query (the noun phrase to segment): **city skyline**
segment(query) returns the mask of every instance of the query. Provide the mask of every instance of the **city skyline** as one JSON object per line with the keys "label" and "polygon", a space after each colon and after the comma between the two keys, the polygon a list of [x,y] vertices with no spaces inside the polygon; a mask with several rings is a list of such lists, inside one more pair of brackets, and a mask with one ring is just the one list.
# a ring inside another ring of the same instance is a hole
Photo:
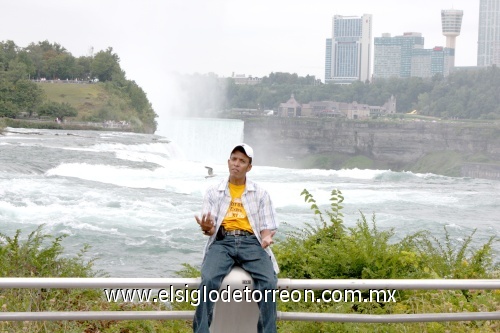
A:
{"label": "city skyline", "polygon": [[[463,15],[463,10],[453,9],[443,9],[441,13],[441,30],[446,39],[446,47],[440,46],[435,46],[431,48],[424,48],[425,37],[419,32],[408,32],[392,37],[390,33],[383,33],[381,37],[373,37],[373,47],[371,40],[371,15],[366,14],[360,18],[352,17],[334,16],[332,37],[326,40],[325,63],[325,83],[349,83],[345,78],[339,78],[338,67],[342,67],[342,59],[338,59],[337,52],[345,58],[345,54],[352,56],[353,50],[342,52],[352,44],[357,43],[358,50],[368,50],[367,55],[357,57],[358,62],[356,69],[364,67],[369,69],[364,71],[373,75],[358,75],[357,79],[363,82],[379,78],[388,78],[392,77],[401,78],[413,77],[430,78],[437,74],[447,77],[455,67],[456,43],[456,38],[460,35]],[[479,29],[479,40],[483,39],[488,46],[483,46],[483,53],[491,53],[483,55],[483,59],[489,57],[489,63],[495,63],[495,56],[500,50],[500,40],[495,44],[497,27],[491,24],[497,22],[498,11],[500,7],[500,0],[481,0],[480,22],[483,26],[483,30]],[[343,21],[348,22],[363,23],[363,29],[356,29],[351,27],[352,23],[338,24]],[[373,68],[371,68],[372,58],[370,52],[373,49]],[[341,34],[336,32],[340,26]],[[481,48],[479,46],[478,53],[479,58]],[[354,81],[351,76],[350,81]],[[351,63],[350,67],[354,67]]]}
{"label": "city skyline", "polygon": [[433,0],[410,1],[392,0],[344,2],[333,3],[329,0],[312,0],[305,3],[278,0],[272,1],[256,0],[250,5],[242,0],[147,0],[140,2],[125,0],[74,0],[70,2],[62,0],[18,0],[3,2],[0,14],[0,41],[11,40],[21,47],[46,40],[59,44],[77,57],[89,54],[90,47],[97,51],[111,47],[120,58],[120,63],[128,78],[134,80],[144,89],[157,112],[178,101],[174,97],[180,95],[179,86],[172,78],[171,72],[188,74],[213,72],[221,77],[230,77],[233,73],[262,77],[274,72],[296,73],[301,76],[313,75],[324,81],[325,59],[325,39],[331,35],[331,21],[334,15],[348,15],[359,16],[368,13],[373,15],[373,36],[378,37],[385,33],[399,35],[408,32],[420,32],[425,38],[425,47],[445,46],[445,38],[441,33],[441,10],[455,8],[464,11],[461,33],[457,43],[456,66],[475,66],[477,62],[477,51],[479,0],[455,0],[451,1]]}

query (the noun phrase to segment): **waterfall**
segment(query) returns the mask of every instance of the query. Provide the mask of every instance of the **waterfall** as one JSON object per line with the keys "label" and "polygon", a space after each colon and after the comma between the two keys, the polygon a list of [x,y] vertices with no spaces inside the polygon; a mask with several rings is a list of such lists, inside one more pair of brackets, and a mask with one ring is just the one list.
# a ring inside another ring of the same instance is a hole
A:
{"label": "waterfall", "polygon": [[177,145],[183,153],[185,160],[222,164],[226,162],[233,147],[239,143],[243,142],[244,136],[244,124],[243,120],[210,118],[169,118],[164,120],[158,134],[166,137]]}

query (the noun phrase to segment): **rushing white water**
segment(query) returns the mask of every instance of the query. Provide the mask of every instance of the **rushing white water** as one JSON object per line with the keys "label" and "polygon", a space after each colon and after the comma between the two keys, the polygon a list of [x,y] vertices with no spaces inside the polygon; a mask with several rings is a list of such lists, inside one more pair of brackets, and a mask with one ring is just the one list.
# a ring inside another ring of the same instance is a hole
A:
{"label": "rushing white water", "polygon": [[[243,140],[243,125],[241,121],[195,119],[172,122],[172,129],[158,135],[103,132],[9,129],[0,139],[0,232],[12,236],[16,229],[22,229],[24,237],[42,223],[46,231],[54,235],[67,234],[64,245],[68,253],[76,253],[86,243],[91,245],[89,256],[97,256],[96,268],[118,277],[173,277],[183,263],[199,264],[205,239],[192,216],[199,213],[204,191],[208,185],[227,176],[227,157],[233,145]],[[492,235],[500,236],[500,182],[482,179],[458,178],[384,170],[298,170],[255,165],[248,176],[268,188],[276,207],[279,221],[283,222],[281,236],[289,229],[314,221],[314,216],[300,194],[304,188],[308,189],[322,206],[326,207],[332,188],[339,188],[345,196],[344,212],[346,225],[352,226],[360,216],[360,211],[369,217],[374,212],[379,229],[395,228],[395,239],[420,230],[430,230],[437,238],[443,238],[445,225],[456,242],[460,242],[477,227],[474,244],[482,244]],[[207,163],[214,167],[215,178],[205,178]],[[496,255],[500,254],[499,243],[495,245]]]}
{"label": "rushing white water", "polygon": [[223,161],[227,158],[227,152],[231,150],[236,144],[243,142],[243,134],[244,122],[240,120],[212,119],[193,118],[170,118],[165,120],[163,131],[166,136],[173,139],[180,148],[184,155],[184,159],[210,163],[215,163]]}

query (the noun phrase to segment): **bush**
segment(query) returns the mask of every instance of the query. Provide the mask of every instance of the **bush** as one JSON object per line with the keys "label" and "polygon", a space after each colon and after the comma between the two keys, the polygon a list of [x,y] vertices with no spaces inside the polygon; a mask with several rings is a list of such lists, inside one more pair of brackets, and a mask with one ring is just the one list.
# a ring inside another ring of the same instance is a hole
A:
{"label": "bush", "polygon": [[[61,242],[66,236],[54,237],[43,232],[43,226],[40,226],[23,240],[19,229],[13,237],[0,233],[0,277],[94,277],[105,274],[93,271],[93,264],[96,259],[84,260],[90,247],[86,246],[74,257],[65,255]],[[115,303],[105,301],[102,290],[96,289],[4,289],[0,290],[0,312],[79,311],[159,311],[172,310],[168,304],[160,303],[127,303],[123,302]],[[93,321],[60,321],[34,322],[30,321],[18,322],[0,322],[0,332],[38,332],[51,333],[84,332],[103,333],[126,332],[188,332],[192,331],[190,321],[180,320],[152,321],[141,320],[135,321],[108,321],[97,320]]]}
{"label": "bush", "polygon": [[[90,247],[85,246],[76,257],[64,257],[61,242],[67,235],[55,237],[42,233],[43,226],[41,226],[31,233],[25,241],[21,241],[20,236],[21,233],[19,229],[12,238],[0,232],[0,277],[76,277],[92,277],[96,274],[92,271],[93,259],[86,262],[83,258]],[[46,241],[50,241],[48,245]]]}
{"label": "bush", "polygon": [[63,102],[63,103],[54,102],[49,100],[40,106],[37,112],[40,116],[48,116],[56,118],[56,117],[62,120],[66,117],[74,117],[78,115],[78,112],[75,107],[74,107],[68,103]]}
{"label": "bush", "polygon": [[[453,244],[446,229],[444,245],[434,236],[424,231],[418,232],[407,236],[399,242],[391,242],[394,233],[392,229],[382,231],[377,228],[374,215],[370,224],[362,213],[355,226],[351,228],[344,228],[341,212],[343,197],[341,192],[335,189],[331,193],[329,210],[321,211],[310,193],[306,189],[302,193],[318,220],[315,225],[307,224],[302,230],[290,232],[284,241],[278,242],[273,249],[281,269],[280,278],[309,279],[374,279],[455,278],[498,278],[498,267],[492,263],[492,243],[497,240],[493,237],[479,249],[469,249],[474,232],[459,246]],[[492,291],[418,290],[404,290],[396,293],[396,303],[362,302],[316,303],[279,303],[279,310],[293,312],[307,312],[369,314],[397,314],[484,311],[497,311],[500,303],[500,293],[497,289]],[[390,332],[413,331],[444,332],[467,332],[471,331],[496,332],[499,327],[497,323],[485,321],[473,322],[414,323],[386,324],[279,322],[280,331],[289,332],[370,332],[377,331]]]}
{"label": "bush", "polygon": [[20,111],[19,107],[14,103],[10,101],[8,101],[0,100],[0,117],[15,118],[16,116]]}
{"label": "bush", "polygon": [[[19,229],[12,238],[0,232],[0,277],[95,277],[97,273],[92,271],[93,260],[86,261],[84,257],[90,247],[86,246],[74,257],[63,256],[63,248],[61,243],[65,236],[53,237],[42,232],[43,226],[40,226],[24,240],[21,239],[21,233]],[[6,289],[0,291],[0,310],[13,312],[20,311],[49,311],[86,310],[92,305],[91,300],[100,298],[100,292],[96,290],[64,289],[50,290],[40,289]],[[9,328],[14,331],[47,332],[59,330],[66,323],[60,322],[41,323],[37,322],[13,322],[0,325],[0,328]],[[71,323],[68,328],[77,324]]]}
{"label": "bush", "polygon": [[498,268],[492,261],[492,243],[498,240],[493,236],[480,249],[471,249],[470,246],[474,232],[466,238],[462,244],[457,246],[451,242],[451,238],[445,227],[445,241],[444,245],[434,236],[423,230],[407,236],[399,242],[392,242],[393,229],[381,231],[377,228],[375,214],[369,224],[363,212],[354,227],[346,229],[343,224],[342,205],[343,197],[340,191],[336,190],[331,191],[330,209],[323,212],[319,209],[312,195],[306,189],[302,193],[306,202],[311,203],[311,209],[321,222],[315,226],[308,223],[303,230],[292,232],[284,241],[277,244],[274,250],[280,266],[283,277],[301,279],[308,278],[329,279],[333,278],[354,279],[375,278],[379,279],[442,278],[486,278]]}
{"label": "bush", "polygon": [[0,118],[0,135],[4,133],[3,132],[7,126],[4,118]]}

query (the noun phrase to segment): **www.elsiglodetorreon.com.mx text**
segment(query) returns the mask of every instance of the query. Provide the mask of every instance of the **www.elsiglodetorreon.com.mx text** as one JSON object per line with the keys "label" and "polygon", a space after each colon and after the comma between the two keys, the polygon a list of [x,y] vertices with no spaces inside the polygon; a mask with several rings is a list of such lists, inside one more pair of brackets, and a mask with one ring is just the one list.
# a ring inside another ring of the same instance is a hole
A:
{"label": "www.elsiglodetorreon.com.mx text", "polygon": [[[368,290],[364,293],[358,289],[353,289],[339,290],[339,289],[316,291],[309,289],[300,290],[296,289],[275,289],[262,291],[249,289],[247,286],[242,289],[229,286],[220,290],[214,290],[208,291],[205,286],[200,290],[196,289],[192,289],[186,284],[184,289],[177,289],[172,286],[167,289],[161,289],[157,290],[149,289],[103,289],[107,302],[129,302],[144,303],[149,302],[180,303],[187,302],[194,306],[198,305],[201,299],[208,299],[213,302],[221,301],[224,302],[251,302],[270,301],[275,302],[279,300],[283,302],[323,302],[327,303],[336,302],[372,302],[385,303],[396,302],[395,295],[398,290],[392,289],[372,289]],[[199,297],[201,292],[203,297]]]}

